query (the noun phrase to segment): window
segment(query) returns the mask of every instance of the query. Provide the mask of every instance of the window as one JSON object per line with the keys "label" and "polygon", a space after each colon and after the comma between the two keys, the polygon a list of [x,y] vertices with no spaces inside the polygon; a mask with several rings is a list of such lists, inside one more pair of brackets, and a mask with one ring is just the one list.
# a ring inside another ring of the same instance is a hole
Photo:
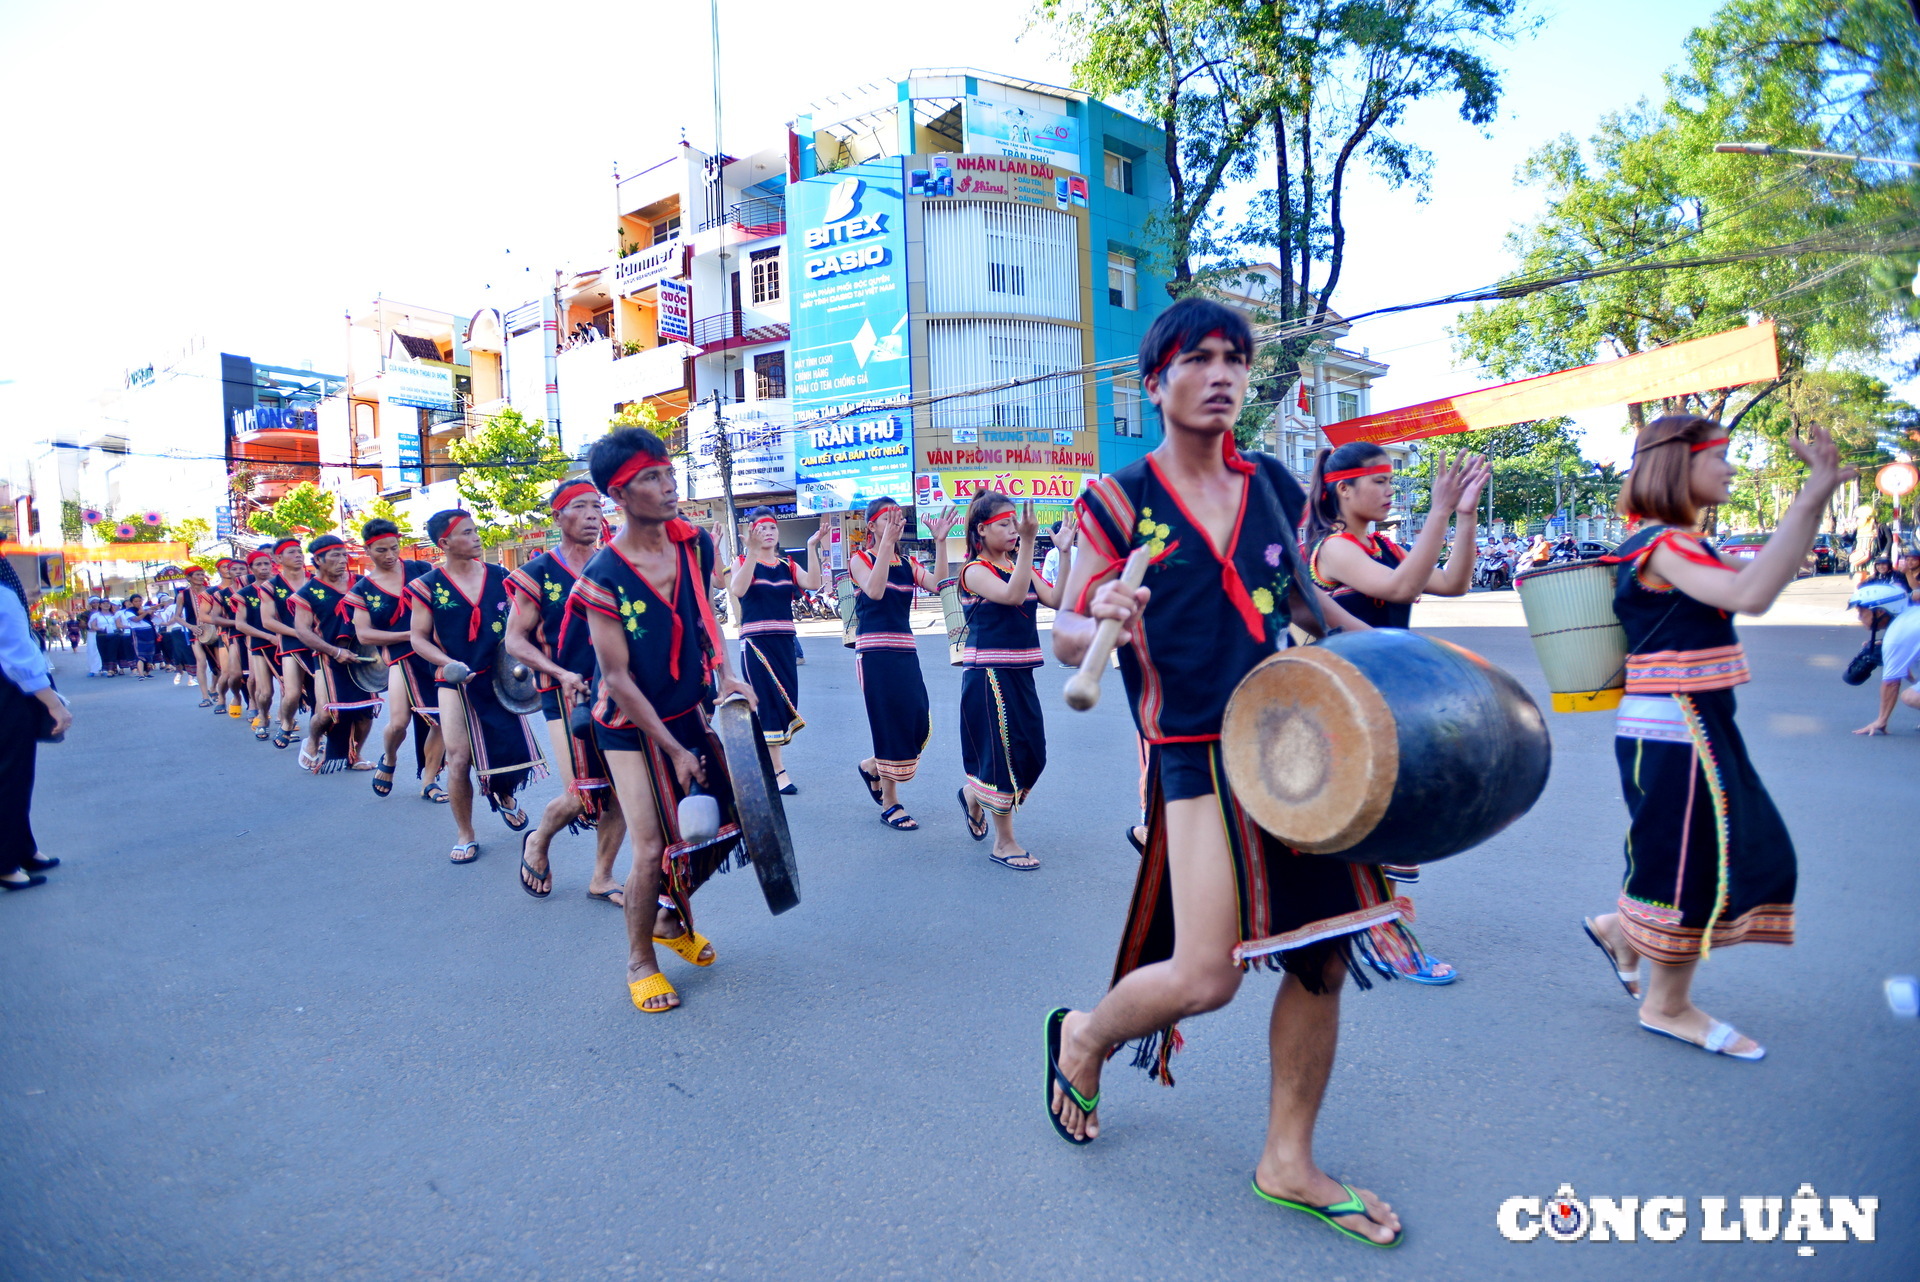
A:
{"label": "window", "polygon": [[652,224],[651,245],[659,245],[679,235],[681,224],[681,215],[675,214]]}
{"label": "window", "polygon": [[1342,391],[1337,394],[1338,421],[1344,421],[1360,417],[1360,397],[1358,392]]}
{"label": "window", "polygon": [[1113,383],[1114,434],[1118,437],[1143,437],[1138,380],[1132,377],[1116,377]]}
{"label": "window", "polygon": [[745,402],[746,398],[745,367],[733,370],[733,400],[737,403]]}
{"label": "window", "polygon": [[[1025,294],[1025,265],[990,262],[988,266],[989,270],[989,291],[997,293],[1021,295]],[[990,253],[993,248],[991,242],[1000,238],[990,238]]]}
{"label": "window", "polygon": [[752,301],[755,306],[778,300],[781,296],[781,273],[779,249],[753,251],[750,256]]}
{"label": "window", "polygon": [[1133,161],[1108,150],[1104,155],[1105,185],[1109,188],[1128,194],[1133,194]]}
{"label": "window", "polygon": [[786,385],[785,352],[776,352],[754,356],[753,362],[756,390],[756,399],[763,400],[783,399],[787,396]]}
{"label": "window", "polygon": [[1111,251],[1108,255],[1108,288],[1110,305],[1128,310],[1136,309],[1136,292],[1137,270],[1135,258]]}

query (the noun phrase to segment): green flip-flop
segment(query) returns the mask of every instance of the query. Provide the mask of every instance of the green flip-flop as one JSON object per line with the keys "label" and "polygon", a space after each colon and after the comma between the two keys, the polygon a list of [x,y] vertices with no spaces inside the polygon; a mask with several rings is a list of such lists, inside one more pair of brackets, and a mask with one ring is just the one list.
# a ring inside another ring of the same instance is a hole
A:
{"label": "green flip-flop", "polygon": [[1367,1216],[1365,1204],[1350,1186],[1342,1182],[1342,1186],[1348,1195],[1347,1200],[1319,1207],[1278,1197],[1261,1190],[1256,1177],[1250,1180],[1250,1185],[1256,1195],[1267,1202],[1312,1216],[1345,1236],[1373,1247],[1384,1249],[1396,1248],[1404,1238],[1404,1231],[1398,1232],[1388,1242],[1379,1242],[1336,1223],[1334,1217],[1352,1215]]}
{"label": "green flip-flop", "polygon": [[1070,1008],[1054,1008],[1046,1017],[1044,1028],[1044,1041],[1047,1064],[1047,1079],[1043,1101],[1053,1128],[1060,1137],[1070,1143],[1082,1145],[1092,1142],[1092,1137],[1077,1137],[1063,1125],[1053,1105],[1053,1093],[1056,1084],[1065,1091],[1076,1107],[1089,1116],[1098,1108],[1102,1094],[1098,1091],[1090,1098],[1082,1095],[1059,1066],[1059,1054],[1065,1016],[1070,1013]]}

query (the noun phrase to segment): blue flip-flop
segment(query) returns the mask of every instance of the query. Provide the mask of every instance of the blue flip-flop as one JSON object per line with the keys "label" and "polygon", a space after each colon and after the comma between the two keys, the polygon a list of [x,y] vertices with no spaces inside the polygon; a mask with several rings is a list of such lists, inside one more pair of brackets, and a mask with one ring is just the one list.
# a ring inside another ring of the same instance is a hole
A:
{"label": "blue flip-flop", "polygon": [[1366,958],[1370,966],[1384,977],[1391,979],[1404,979],[1412,982],[1433,986],[1447,985],[1455,982],[1461,977],[1458,969],[1451,969],[1443,974],[1438,972],[1437,967],[1447,964],[1422,951],[1420,969],[1411,972],[1399,969],[1370,956]]}
{"label": "blue flip-flop", "polygon": [[1339,1203],[1317,1206],[1278,1197],[1260,1188],[1256,1176],[1249,1184],[1258,1197],[1270,1203],[1310,1215],[1349,1238],[1380,1249],[1390,1249],[1398,1246],[1404,1239],[1404,1229],[1387,1242],[1379,1242],[1336,1223],[1334,1217],[1352,1215],[1367,1217],[1365,1204],[1349,1185],[1342,1182],[1342,1188],[1348,1193],[1348,1199]]}

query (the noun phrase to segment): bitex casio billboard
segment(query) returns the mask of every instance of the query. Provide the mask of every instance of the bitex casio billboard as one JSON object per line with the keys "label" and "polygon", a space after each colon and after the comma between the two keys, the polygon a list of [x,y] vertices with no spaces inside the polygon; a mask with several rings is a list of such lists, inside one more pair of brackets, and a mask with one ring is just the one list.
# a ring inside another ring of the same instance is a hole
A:
{"label": "bitex casio billboard", "polygon": [[914,463],[910,414],[904,407],[911,391],[908,343],[908,293],[901,161],[896,159],[856,165],[788,186],[789,263],[794,264],[790,381],[793,415],[796,504],[801,512],[846,510],[884,494],[908,502]]}

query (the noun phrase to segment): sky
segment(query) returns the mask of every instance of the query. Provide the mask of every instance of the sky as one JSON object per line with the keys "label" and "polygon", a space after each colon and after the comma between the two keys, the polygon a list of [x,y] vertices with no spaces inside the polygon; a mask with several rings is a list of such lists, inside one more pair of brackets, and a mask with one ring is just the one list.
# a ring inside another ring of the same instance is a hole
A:
{"label": "sky", "polygon": [[[92,395],[194,335],[266,363],[344,370],[343,312],[380,296],[461,313],[533,298],[554,269],[600,266],[609,237],[613,170],[632,173],[664,157],[682,136],[704,147],[714,135],[706,6],[577,0],[545,5],[344,0],[317,7],[197,0],[169,4],[12,0],[0,5],[0,119],[8,120],[8,197],[0,207],[0,432],[23,443],[87,421]],[[1530,151],[1563,132],[1585,137],[1603,113],[1658,94],[1688,30],[1711,16],[1708,0],[1535,0],[1542,32],[1494,54],[1507,90],[1498,119],[1481,131],[1440,103],[1421,107],[1406,129],[1435,155],[1431,194],[1424,204],[1364,176],[1350,192],[1350,261],[1334,305],[1349,314],[1492,282],[1511,268],[1503,237],[1540,208],[1537,196],[1514,186],[1514,171]],[[968,0],[965,22],[918,27],[907,8],[809,10],[780,0],[721,0],[723,140],[738,155],[778,140],[785,122],[836,90],[922,67],[967,66],[1065,85],[1072,74],[1050,32],[1030,27],[1031,0]],[[1372,403],[1385,410],[1485,384],[1478,370],[1455,366],[1444,309],[1367,322],[1348,340],[1392,364]],[[1618,412],[1581,416],[1594,458],[1624,456]]]}

